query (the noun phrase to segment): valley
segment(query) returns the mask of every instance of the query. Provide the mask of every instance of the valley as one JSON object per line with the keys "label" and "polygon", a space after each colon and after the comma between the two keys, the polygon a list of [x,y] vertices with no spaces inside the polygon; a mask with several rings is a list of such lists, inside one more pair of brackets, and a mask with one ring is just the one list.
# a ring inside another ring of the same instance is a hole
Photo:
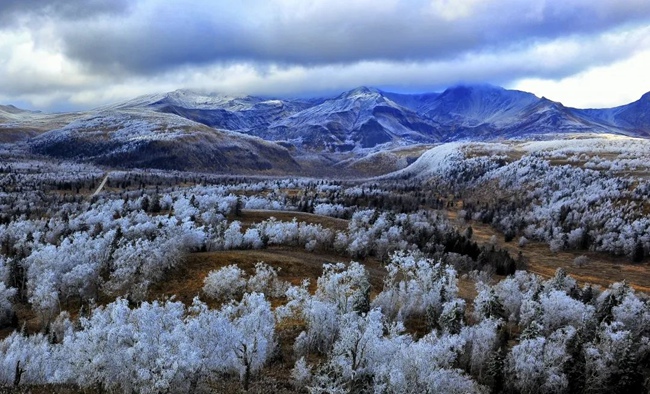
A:
{"label": "valley", "polygon": [[362,87],[331,98],[291,100],[197,94],[188,90],[145,97],[83,113],[45,114],[0,107],[0,200],[0,382],[16,392],[269,392],[416,392],[535,392],[541,380],[549,391],[566,392],[602,387],[613,392],[645,390],[649,374],[650,280],[650,143],[647,125],[631,120],[633,111],[645,111],[647,94],[638,102],[608,110],[577,110],[526,93],[487,86],[457,86],[438,94],[404,95]]}

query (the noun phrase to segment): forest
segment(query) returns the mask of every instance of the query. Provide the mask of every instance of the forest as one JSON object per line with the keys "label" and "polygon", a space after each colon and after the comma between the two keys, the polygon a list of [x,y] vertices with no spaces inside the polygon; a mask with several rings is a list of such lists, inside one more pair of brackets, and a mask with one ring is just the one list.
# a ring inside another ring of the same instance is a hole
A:
{"label": "forest", "polygon": [[[362,179],[238,176],[154,170],[121,170],[42,159],[6,158],[0,168],[0,384],[11,392],[173,393],[191,392],[418,393],[643,393],[650,388],[650,309],[645,289],[647,277],[596,284],[574,278],[568,270],[598,277],[592,265],[597,258],[646,274],[650,244],[647,163],[633,153],[648,147],[592,141],[554,145],[544,141],[525,144],[445,144],[428,151],[406,170],[383,177]],[[533,245],[551,255],[566,252],[577,256],[547,276],[533,272],[542,262],[526,257]],[[483,224],[494,231],[488,241],[478,236]]]}

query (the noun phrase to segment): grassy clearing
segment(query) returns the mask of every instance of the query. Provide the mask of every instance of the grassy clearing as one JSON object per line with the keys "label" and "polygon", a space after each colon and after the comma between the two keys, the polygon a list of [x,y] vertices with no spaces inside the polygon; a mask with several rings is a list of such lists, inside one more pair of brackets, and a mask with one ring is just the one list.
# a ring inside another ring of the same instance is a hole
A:
{"label": "grassy clearing", "polygon": [[[326,252],[319,252],[311,253],[297,247],[272,247],[264,250],[238,250],[196,253],[189,255],[185,264],[169,272],[164,279],[150,288],[150,299],[157,299],[175,295],[177,300],[190,304],[194,296],[202,294],[203,281],[210,271],[232,264],[236,265],[249,274],[253,274],[255,263],[262,261],[279,270],[279,278],[295,285],[299,285],[304,279],[310,279],[310,290],[315,291],[317,278],[322,275],[324,263],[349,262],[349,258]],[[370,258],[360,261],[367,267],[370,277],[372,294],[381,291],[385,271],[378,260]]]}
{"label": "grassy clearing", "polygon": [[[515,257],[521,252],[527,264],[528,270],[545,278],[553,276],[558,268],[562,268],[581,284],[589,283],[606,287],[615,282],[625,281],[636,290],[650,293],[650,265],[647,261],[639,264],[631,264],[628,258],[611,256],[607,254],[587,251],[564,251],[553,253],[545,243],[531,241],[524,247],[519,247],[516,239],[508,243],[504,242],[503,235],[488,225],[474,221],[463,223],[457,220],[457,211],[447,211],[448,216],[461,230],[471,224],[473,231],[473,239],[480,244],[490,244],[493,235],[497,238],[496,246],[507,250]],[[580,255],[586,255],[590,262],[583,267],[574,267],[573,260]]]}
{"label": "grassy clearing", "polygon": [[241,215],[239,216],[234,216],[228,219],[241,221],[243,226],[247,227],[255,223],[259,223],[272,217],[280,221],[291,221],[295,218],[299,222],[305,222],[309,224],[319,224],[326,228],[337,231],[342,231],[347,229],[348,224],[347,220],[318,215],[309,213],[293,211],[252,210],[242,210]]}

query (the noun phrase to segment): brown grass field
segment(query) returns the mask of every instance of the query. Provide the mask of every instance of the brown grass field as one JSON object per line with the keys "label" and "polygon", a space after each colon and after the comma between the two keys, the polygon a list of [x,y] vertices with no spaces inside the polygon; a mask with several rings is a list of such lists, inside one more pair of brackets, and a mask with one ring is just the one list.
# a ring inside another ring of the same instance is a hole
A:
{"label": "brown grass field", "polygon": [[[175,295],[177,300],[190,304],[194,296],[202,294],[203,281],[210,271],[218,269],[231,264],[235,264],[249,274],[254,273],[254,267],[257,262],[264,262],[279,270],[279,278],[297,286],[305,279],[310,279],[310,290],[315,291],[316,281],[323,271],[323,263],[347,262],[351,261],[343,256],[326,252],[310,253],[299,247],[282,247],[272,247],[260,250],[239,250],[208,252],[190,254],[184,264],[169,272],[163,280],[151,287],[150,298],[155,299]],[[371,287],[373,294],[381,290],[385,271],[381,266],[380,262],[372,258],[367,258],[361,261],[366,267],[370,275]]]}
{"label": "brown grass field", "polygon": [[[471,224],[473,231],[473,239],[480,244],[489,244],[492,236],[496,234],[497,242],[497,247],[508,250],[514,258],[520,251],[527,263],[527,270],[546,278],[553,276],[558,268],[562,268],[581,284],[590,283],[605,288],[615,282],[626,281],[634,290],[650,293],[650,265],[648,261],[632,265],[626,257],[617,257],[602,253],[587,251],[564,251],[553,253],[545,243],[531,241],[524,247],[519,247],[516,239],[508,243],[504,242],[503,235],[488,225],[474,221],[466,223],[460,223],[457,219],[457,211],[447,211],[447,215],[459,229],[464,229]],[[589,259],[589,263],[581,268],[573,265],[574,259],[581,255],[586,255]]]}
{"label": "brown grass field", "polygon": [[279,221],[291,221],[295,218],[299,222],[305,222],[309,224],[319,224],[326,228],[336,231],[341,231],[347,229],[348,224],[347,220],[335,218],[302,212],[290,211],[253,210],[242,210],[241,216],[237,217],[233,216],[228,219],[241,221],[244,227],[267,220],[273,217]]}

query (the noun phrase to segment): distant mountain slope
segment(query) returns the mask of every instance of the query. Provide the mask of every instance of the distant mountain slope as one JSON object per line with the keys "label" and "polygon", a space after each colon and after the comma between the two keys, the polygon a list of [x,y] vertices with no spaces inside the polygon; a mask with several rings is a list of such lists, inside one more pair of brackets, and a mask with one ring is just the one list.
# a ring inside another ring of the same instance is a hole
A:
{"label": "distant mountain slope", "polygon": [[183,170],[236,173],[257,172],[262,171],[284,173],[297,171],[299,167],[285,148],[253,137],[226,131],[220,131],[177,116],[149,111],[119,110],[106,110],[78,118],[62,128],[49,131],[31,140],[30,145],[33,152],[51,156],[119,167],[136,167]]}
{"label": "distant mountain slope", "polygon": [[140,108],[153,109],[159,112],[175,114],[217,129],[246,132],[255,135],[257,130],[264,129],[276,121],[280,120],[309,107],[314,103],[318,103],[319,99],[309,100],[292,100],[268,99],[251,96],[231,96],[215,94],[206,94],[185,90],[179,90],[162,95],[144,96],[114,107],[118,109],[133,108]]}
{"label": "distant mountain slope", "polygon": [[276,140],[284,139],[309,148],[330,151],[349,151],[355,149],[373,148],[379,145],[399,145],[438,141],[442,138],[439,125],[396,103],[388,98],[379,90],[365,87],[361,87],[342,94],[335,98],[325,101],[272,124],[267,133],[258,134],[264,138]]}
{"label": "distant mountain slope", "polygon": [[504,138],[523,138],[548,134],[581,133],[612,133],[623,132],[585,114],[556,102],[524,92],[485,85],[459,86],[448,89],[430,102],[429,107],[422,115],[438,122],[449,129],[446,141],[452,141],[461,139],[480,140],[488,140]]}
{"label": "distant mountain slope", "polygon": [[477,85],[475,86],[458,86],[447,89],[433,100],[421,111],[422,115],[444,124],[452,124],[456,126],[475,127],[485,123],[497,128],[506,126],[518,120],[523,110],[539,101],[537,97],[530,93],[500,88],[487,85]]}
{"label": "distant mountain slope", "polygon": [[608,109],[593,109],[577,110],[578,112],[612,126],[627,130],[634,134],[642,136],[650,136],[650,91],[638,100],[629,104]]}
{"label": "distant mountain slope", "polygon": [[46,114],[38,112],[21,109],[11,105],[0,105],[0,143],[11,143],[23,141],[56,127],[60,127],[69,122],[74,115],[72,114]]}
{"label": "distant mountain slope", "polygon": [[6,116],[13,115],[30,112],[31,111],[24,110],[16,107],[12,105],[0,105],[0,118],[5,118]]}
{"label": "distant mountain slope", "polygon": [[571,108],[564,106],[560,103],[549,100],[544,97],[522,109],[518,116],[510,124],[504,125],[504,137],[524,137],[528,135],[562,133],[609,133],[619,131],[605,125]]}

